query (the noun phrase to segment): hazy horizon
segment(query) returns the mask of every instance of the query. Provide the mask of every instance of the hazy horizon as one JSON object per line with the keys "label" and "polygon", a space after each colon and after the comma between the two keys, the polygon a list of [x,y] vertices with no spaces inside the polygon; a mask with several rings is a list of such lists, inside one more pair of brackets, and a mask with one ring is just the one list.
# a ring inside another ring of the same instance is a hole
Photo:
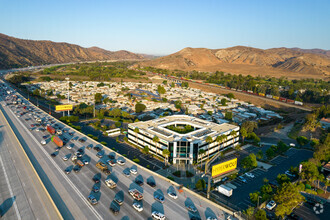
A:
{"label": "hazy horizon", "polygon": [[237,1],[233,2],[219,1],[165,1],[130,1],[122,2],[100,0],[92,4],[88,1],[64,1],[48,2],[33,0],[28,2],[22,1],[13,1],[2,3],[3,12],[0,16],[1,22],[0,27],[1,33],[18,38],[34,40],[46,40],[76,44],[86,48],[94,46],[113,51],[120,50],[127,50],[133,52],[161,56],[173,53],[187,47],[218,49],[236,46],[246,46],[264,49],[283,47],[293,48],[330,50],[330,13],[329,15],[330,2],[326,1],[267,1]]}

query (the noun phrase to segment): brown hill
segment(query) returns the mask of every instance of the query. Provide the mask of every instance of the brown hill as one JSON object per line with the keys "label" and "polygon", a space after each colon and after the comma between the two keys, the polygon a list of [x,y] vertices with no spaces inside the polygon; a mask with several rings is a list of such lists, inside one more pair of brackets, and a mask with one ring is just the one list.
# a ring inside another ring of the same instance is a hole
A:
{"label": "brown hill", "polygon": [[137,60],[146,58],[145,56],[122,50],[114,52],[95,47],[88,48],[84,48],[77,45],[65,43],[58,43],[50,41],[43,41],[25,40],[14,38],[0,33],[0,69],[4,69],[27,66],[57,63],[63,63],[85,61],[108,60],[124,60],[131,59]]}
{"label": "brown hill", "polygon": [[232,48],[220,49],[192,48],[186,48],[176,53],[167,56],[152,60],[143,62],[139,65],[144,66],[151,66],[159,68],[174,69],[178,69],[188,71],[192,70],[203,71],[222,71],[236,74],[274,76],[276,77],[285,76],[289,78],[327,78],[330,74],[330,58],[322,54],[305,53],[301,51],[293,50],[286,48],[276,48],[264,50],[250,47],[237,46]]}

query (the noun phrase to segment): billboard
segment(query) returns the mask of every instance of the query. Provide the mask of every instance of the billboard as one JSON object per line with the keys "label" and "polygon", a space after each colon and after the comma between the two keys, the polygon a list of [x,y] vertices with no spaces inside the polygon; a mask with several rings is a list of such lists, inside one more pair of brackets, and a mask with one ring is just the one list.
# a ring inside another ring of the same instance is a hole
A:
{"label": "billboard", "polygon": [[73,108],[73,106],[71,105],[58,105],[54,106],[56,107],[55,111],[66,111],[74,109]]}
{"label": "billboard", "polygon": [[229,160],[218,164],[213,166],[212,167],[212,176],[213,178],[218,176],[229,172],[235,169],[236,169],[237,165],[237,158],[235,158],[230,160]]}

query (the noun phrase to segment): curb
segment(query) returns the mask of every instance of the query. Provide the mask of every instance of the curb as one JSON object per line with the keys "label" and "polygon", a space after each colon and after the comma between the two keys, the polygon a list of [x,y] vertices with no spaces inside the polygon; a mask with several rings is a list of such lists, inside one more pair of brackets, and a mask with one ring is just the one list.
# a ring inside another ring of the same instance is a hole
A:
{"label": "curb", "polygon": [[21,149],[23,153],[27,159],[27,160],[32,168],[32,169],[36,175],[38,180],[42,186],[42,187],[46,193],[47,196],[54,207],[59,217],[59,219],[61,219],[63,220],[63,217],[59,211],[53,200],[47,190],[39,176],[30,160],[21,144],[16,135],[12,129],[12,128],[9,124],[8,120],[7,119],[4,115],[1,109],[0,108],[0,112],[14,136],[17,141],[18,142]]}

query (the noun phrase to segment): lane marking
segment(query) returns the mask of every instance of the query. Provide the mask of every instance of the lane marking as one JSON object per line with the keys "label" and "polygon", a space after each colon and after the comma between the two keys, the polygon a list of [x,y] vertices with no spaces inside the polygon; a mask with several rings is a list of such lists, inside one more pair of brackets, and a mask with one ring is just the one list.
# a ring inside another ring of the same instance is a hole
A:
{"label": "lane marking", "polygon": [[[23,123],[14,116],[14,118],[21,124],[22,128],[26,130],[26,132],[37,144],[41,150],[51,162],[54,166],[59,172],[64,179],[67,180],[67,181],[76,192],[78,195],[90,209],[95,215],[97,218],[98,219],[102,220],[103,219],[101,216],[87,200],[81,193],[77,188],[65,174],[64,176],[64,172],[60,168],[50,156],[46,151],[40,144],[36,139],[29,131]],[[13,114],[12,111],[11,113]]]}
{"label": "lane marking", "polygon": [[[7,174],[4,167],[3,161],[1,155],[0,156],[0,161],[5,177],[9,190],[12,200],[14,196],[11,188]],[[17,205],[15,201],[13,201],[14,208],[18,219],[21,219],[21,217],[18,210]]]}

